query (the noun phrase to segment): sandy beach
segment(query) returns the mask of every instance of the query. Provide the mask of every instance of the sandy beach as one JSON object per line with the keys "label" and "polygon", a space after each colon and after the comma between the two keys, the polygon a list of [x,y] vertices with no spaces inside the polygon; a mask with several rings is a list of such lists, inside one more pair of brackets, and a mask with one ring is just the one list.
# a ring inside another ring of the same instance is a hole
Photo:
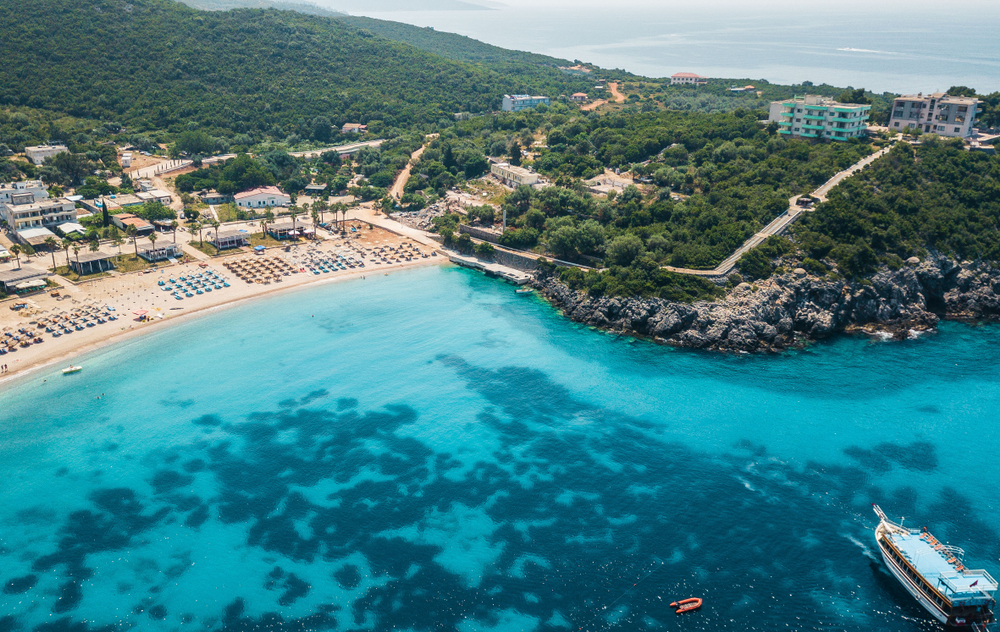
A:
{"label": "sandy beach", "polygon": [[[6,331],[25,340],[22,330],[41,337],[43,342],[21,347],[0,356],[0,366],[6,365],[8,370],[0,375],[0,384],[45,366],[67,364],[75,356],[215,310],[259,297],[309,285],[381,275],[409,267],[447,263],[447,259],[431,246],[377,227],[364,228],[348,236],[315,241],[300,241],[285,248],[272,248],[260,254],[242,253],[165,267],[144,273],[116,274],[75,285],[67,282],[56,297],[47,293],[0,302],[0,340],[11,341]],[[90,325],[56,337],[45,329],[56,315],[82,322],[75,314],[86,315],[90,311]],[[212,278],[211,287],[221,287],[199,294],[179,280]],[[26,302],[28,307],[16,311],[9,308],[19,302]],[[181,286],[181,300],[174,297],[174,290]],[[328,265],[339,260],[345,269]],[[117,320],[109,320],[104,314],[114,315]],[[96,317],[107,321],[97,324]]]}

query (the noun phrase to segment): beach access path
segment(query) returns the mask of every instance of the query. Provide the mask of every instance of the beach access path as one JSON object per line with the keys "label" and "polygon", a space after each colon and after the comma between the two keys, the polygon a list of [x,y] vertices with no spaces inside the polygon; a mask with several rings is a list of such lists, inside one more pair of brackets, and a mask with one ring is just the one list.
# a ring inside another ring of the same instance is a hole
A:
{"label": "beach access path", "polygon": [[[789,199],[789,208],[781,215],[773,220],[760,231],[756,233],[714,269],[702,270],[664,266],[663,269],[673,272],[706,277],[717,277],[729,274],[744,254],[764,241],[770,236],[779,234],[804,213],[813,212],[814,207],[806,208],[796,205],[801,196],[795,196]],[[821,202],[826,201],[828,193],[837,185],[845,179],[857,173],[870,164],[890,151],[892,144],[861,160],[835,175],[810,194]]]}

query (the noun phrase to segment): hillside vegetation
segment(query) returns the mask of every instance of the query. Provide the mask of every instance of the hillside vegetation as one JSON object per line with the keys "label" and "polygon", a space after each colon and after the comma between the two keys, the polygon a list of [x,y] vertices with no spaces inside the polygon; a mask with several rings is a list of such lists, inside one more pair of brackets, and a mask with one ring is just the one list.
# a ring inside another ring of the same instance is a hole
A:
{"label": "hillside vegetation", "polygon": [[793,233],[804,254],[812,259],[834,261],[842,274],[856,276],[869,273],[882,263],[896,268],[909,256],[924,256],[930,249],[960,259],[980,259],[1000,261],[1000,157],[962,150],[960,141],[933,138],[916,147],[902,143],[862,173],[843,182],[831,192],[829,199],[793,228]]}
{"label": "hillside vegetation", "polygon": [[117,122],[132,129],[178,132],[195,126],[215,134],[249,133],[254,139],[309,135],[328,123],[365,122],[377,133],[432,127],[453,119],[453,112],[481,112],[496,109],[504,92],[567,93],[583,81],[535,64],[503,67],[500,71],[447,59],[373,34],[338,19],[289,11],[245,9],[205,12],[168,0],[42,0],[31,4],[17,0],[0,0],[4,20],[0,21],[0,40],[4,43],[0,68],[0,103],[59,111],[77,117]]}

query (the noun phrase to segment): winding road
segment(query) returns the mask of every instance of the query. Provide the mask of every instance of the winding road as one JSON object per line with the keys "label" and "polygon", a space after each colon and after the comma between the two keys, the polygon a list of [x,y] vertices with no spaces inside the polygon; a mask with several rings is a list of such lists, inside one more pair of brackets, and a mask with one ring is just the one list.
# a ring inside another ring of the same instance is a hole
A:
{"label": "winding road", "polygon": [[[744,254],[764,241],[770,236],[779,234],[804,213],[813,211],[813,208],[805,208],[795,205],[800,196],[795,196],[789,200],[789,209],[776,218],[760,231],[755,234],[715,268],[710,270],[700,270],[663,266],[667,271],[706,277],[726,276]],[[835,175],[813,192],[811,196],[818,199],[822,202],[827,200],[827,194],[837,185],[890,151],[892,144],[870,155]]]}

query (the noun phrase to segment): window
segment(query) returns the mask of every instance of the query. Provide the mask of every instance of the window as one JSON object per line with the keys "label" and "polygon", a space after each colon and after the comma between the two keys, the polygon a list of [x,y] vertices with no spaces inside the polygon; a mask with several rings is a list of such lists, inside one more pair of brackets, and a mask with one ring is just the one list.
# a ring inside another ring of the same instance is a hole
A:
{"label": "window", "polygon": [[795,122],[801,122],[802,119],[801,118],[797,118],[796,117]]}
{"label": "window", "polygon": [[797,131],[796,132],[800,130],[800,128],[799,127],[795,127],[793,131]]}
{"label": "window", "polygon": [[956,127],[954,129],[954,133],[960,133],[961,129],[962,128]]}

